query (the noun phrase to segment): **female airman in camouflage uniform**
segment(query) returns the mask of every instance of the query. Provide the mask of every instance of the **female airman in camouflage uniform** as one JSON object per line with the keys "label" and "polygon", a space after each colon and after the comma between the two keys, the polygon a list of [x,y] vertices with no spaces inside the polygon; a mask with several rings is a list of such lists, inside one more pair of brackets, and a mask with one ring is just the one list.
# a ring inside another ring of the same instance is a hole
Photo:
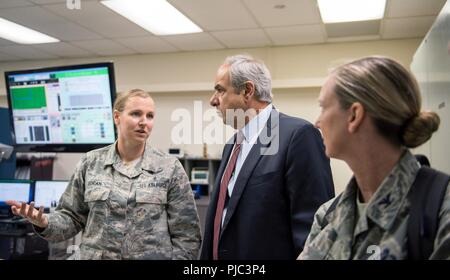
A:
{"label": "female airman in camouflage uniform", "polygon": [[43,214],[43,209],[35,210],[33,202],[28,205],[10,201],[14,213],[28,218],[35,226],[36,231],[47,240],[56,242],[68,239],[83,231],[80,253],[82,259],[197,259],[201,239],[198,215],[188,178],[179,160],[151,147],[147,140],[152,130],[155,111],[154,101],[147,92],[136,89],[118,95],[114,105],[114,119],[118,132],[118,140],[113,145],[89,152],[79,162],[67,188],[63,195],[55,212],[51,214]]}
{"label": "female airman in camouflage uniform", "polygon": [[[408,259],[407,240],[407,227],[411,203],[409,194],[411,187],[420,167],[417,161],[408,149],[419,146],[430,138],[432,133],[437,130],[440,122],[438,115],[432,112],[421,112],[421,100],[417,83],[410,73],[395,61],[382,57],[368,57],[343,65],[331,73],[320,93],[319,100],[322,111],[315,125],[323,132],[327,155],[345,161],[353,171],[354,175],[344,192],[338,198],[337,204],[332,200],[322,205],[316,213],[311,231],[299,259]],[[431,259],[448,259],[450,254],[450,189],[448,186],[439,214],[439,224]],[[333,211],[327,211],[333,203],[335,207]]]}

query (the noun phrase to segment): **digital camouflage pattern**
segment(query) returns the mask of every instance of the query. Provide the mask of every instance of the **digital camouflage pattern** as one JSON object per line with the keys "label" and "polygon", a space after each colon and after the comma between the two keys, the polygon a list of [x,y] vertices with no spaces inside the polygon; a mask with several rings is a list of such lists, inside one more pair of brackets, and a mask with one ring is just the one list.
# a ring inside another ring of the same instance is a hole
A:
{"label": "digital camouflage pattern", "polygon": [[117,153],[115,144],[89,152],[79,162],[67,188],[62,197],[56,211],[48,216],[49,226],[39,234],[49,241],[60,241],[71,238],[84,228],[80,249],[81,259],[197,259],[201,241],[198,215],[189,180],[180,162],[175,158],[153,148],[147,143],[142,161],[131,167],[124,165]]}
{"label": "digital camouflage pattern", "polygon": [[[384,180],[368,204],[364,215],[356,223],[356,203],[357,185],[354,178],[350,181],[333,212],[326,214],[334,199],[322,205],[316,213],[314,222],[309,236],[305,244],[304,251],[300,254],[299,259],[337,259],[341,260],[354,259],[383,259],[390,260],[407,258],[407,227],[410,209],[410,189],[420,168],[419,164],[415,158],[410,152],[406,151],[388,176]],[[450,187],[448,187],[439,215],[440,219],[438,231],[434,244],[434,250],[429,259],[450,259]]]}

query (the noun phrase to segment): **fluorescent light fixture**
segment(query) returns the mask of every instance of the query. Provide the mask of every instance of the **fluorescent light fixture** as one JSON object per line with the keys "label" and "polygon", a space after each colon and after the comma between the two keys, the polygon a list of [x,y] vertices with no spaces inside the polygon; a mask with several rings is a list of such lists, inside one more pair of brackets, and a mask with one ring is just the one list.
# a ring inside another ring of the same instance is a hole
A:
{"label": "fluorescent light fixture", "polygon": [[386,0],[318,0],[318,4],[322,19],[324,23],[336,23],[343,22],[364,21],[380,19],[383,17],[385,9],[386,4]]}
{"label": "fluorescent light fixture", "polygon": [[15,23],[2,18],[0,18],[0,37],[15,42],[19,44],[33,44],[50,43],[59,42],[59,40],[55,38],[49,36],[21,25]]}
{"label": "fluorescent light fixture", "polygon": [[130,20],[145,29],[156,35],[165,35],[182,34],[203,32],[200,28],[165,0],[108,0],[100,2],[104,5]]}

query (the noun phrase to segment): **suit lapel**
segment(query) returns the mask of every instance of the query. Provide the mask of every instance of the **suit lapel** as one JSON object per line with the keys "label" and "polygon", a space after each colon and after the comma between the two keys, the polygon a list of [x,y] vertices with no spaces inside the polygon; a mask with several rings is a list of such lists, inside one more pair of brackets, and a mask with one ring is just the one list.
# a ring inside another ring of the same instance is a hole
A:
{"label": "suit lapel", "polygon": [[261,132],[255,144],[254,144],[246,158],[240,171],[227,207],[227,211],[222,229],[222,233],[225,230],[231,218],[235,211],[246,185],[256,166],[262,156],[264,151],[270,146],[274,137],[279,137],[278,132],[274,134],[274,129],[278,128],[279,114],[275,109],[273,109],[270,117],[265,128]]}

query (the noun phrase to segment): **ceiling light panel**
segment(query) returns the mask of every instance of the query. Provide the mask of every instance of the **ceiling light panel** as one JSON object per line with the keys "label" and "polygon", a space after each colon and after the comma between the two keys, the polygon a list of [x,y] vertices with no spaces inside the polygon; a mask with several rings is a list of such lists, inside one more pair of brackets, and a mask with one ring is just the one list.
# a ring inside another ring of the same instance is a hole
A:
{"label": "ceiling light panel", "polygon": [[59,40],[47,35],[26,27],[7,20],[0,17],[0,37],[14,42],[20,44],[33,44],[50,43],[59,42]]}
{"label": "ceiling light panel", "polygon": [[108,0],[106,1],[101,1],[101,3],[145,29],[156,35],[169,35],[195,33],[201,32],[203,30],[165,0]]}
{"label": "ceiling light panel", "polygon": [[372,20],[381,19],[384,15],[386,4],[386,0],[338,0],[318,0],[318,4],[321,16],[324,23],[338,23],[342,22],[365,21]]}

